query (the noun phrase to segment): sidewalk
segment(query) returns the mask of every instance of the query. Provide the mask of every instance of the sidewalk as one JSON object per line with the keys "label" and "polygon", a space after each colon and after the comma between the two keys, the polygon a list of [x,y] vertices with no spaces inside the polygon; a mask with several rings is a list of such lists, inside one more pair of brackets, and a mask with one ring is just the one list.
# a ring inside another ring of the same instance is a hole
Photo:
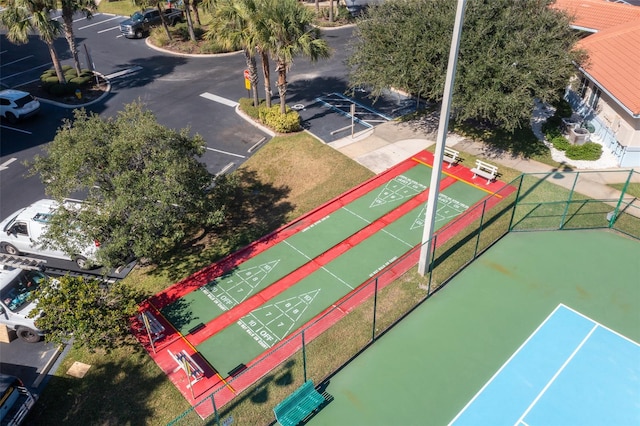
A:
{"label": "sidewalk", "polygon": [[[435,144],[437,134],[424,132],[410,124],[390,121],[377,126],[351,138],[351,136],[329,143],[329,145],[376,173],[380,173],[416,153]],[[556,168],[536,161],[520,158],[515,158],[507,153],[496,154],[493,150],[490,154],[481,142],[476,142],[450,133],[446,140],[446,145],[468,154],[486,159],[490,163],[507,167],[526,173],[536,173],[549,174],[560,171]],[[595,199],[618,199],[621,193],[607,185],[613,183],[624,183],[628,176],[629,169],[614,168],[600,171],[618,171],[622,173],[601,173],[591,170],[581,176],[575,190]],[[563,179],[555,178],[553,182],[568,189],[573,188],[574,180],[569,178]],[[637,199],[634,204],[639,204]],[[640,213],[640,204],[638,209]]]}

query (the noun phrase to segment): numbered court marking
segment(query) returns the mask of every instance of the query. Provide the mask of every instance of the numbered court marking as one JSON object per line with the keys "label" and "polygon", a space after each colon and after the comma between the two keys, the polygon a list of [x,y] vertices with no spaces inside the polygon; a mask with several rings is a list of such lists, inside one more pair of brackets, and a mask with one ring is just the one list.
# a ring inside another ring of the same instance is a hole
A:
{"label": "numbered court marking", "polygon": [[265,349],[271,348],[275,344],[285,338],[292,330],[302,315],[311,304],[319,293],[321,289],[317,289],[271,304],[265,305],[253,311],[238,321],[237,324],[261,346]]}
{"label": "numbered court marking", "polygon": [[239,270],[233,273],[231,277],[225,280],[225,288],[219,287],[215,281],[199,288],[200,292],[201,291],[221,309],[226,311],[246,300],[249,296],[253,295],[255,290],[260,284],[277,265],[281,261],[278,259],[253,267]]}
{"label": "numbered court marking", "polygon": [[381,190],[379,194],[370,206],[370,208],[382,205],[387,203],[396,201],[400,199],[413,197],[422,192],[428,187],[418,182],[403,175],[399,175],[386,183],[386,184]]}
{"label": "numbered court marking", "polygon": [[[456,217],[461,214],[469,208],[469,206],[442,193],[438,193],[438,208],[436,212],[436,222],[444,221],[448,221]],[[423,228],[426,214],[426,205],[419,212],[411,228],[412,230],[418,228]]]}

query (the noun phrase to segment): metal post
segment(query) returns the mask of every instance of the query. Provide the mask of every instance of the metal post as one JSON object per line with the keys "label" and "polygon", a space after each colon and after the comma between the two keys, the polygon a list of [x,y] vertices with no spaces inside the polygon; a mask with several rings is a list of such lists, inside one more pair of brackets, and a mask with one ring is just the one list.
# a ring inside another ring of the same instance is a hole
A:
{"label": "metal post", "polygon": [[516,195],[512,211],[511,217],[509,223],[508,232],[511,232],[513,229],[513,223],[520,196],[521,191],[524,181],[525,174],[520,176],[520,181]]}
{"label": "metal post", "polygon": [[440,183],[440,176],[442,168],[444,150],[448,128],[449,116],[459,48],[466,0],[458,0],[448,64],[437,138],[432,175],[429,190],[427,205],[427,209],[420,256],[418,267],[418,271],[422,276],[426,275],[427,269],[430,263],[431,243],[435,222]]}
{"label": "metal post", "polygon": [[622,189],[621,194],[614,211],[612,215],[610,216],[609,221],[608,228],[612,228],[618,215],[622,202],[631,180],[634,171],[633,169],[629,171],[629,175]]}
{"label": "metal post", "polygon": [[303,363],[303,367],[304,381],[306,384],[307,379],[307,375],[306,358],[305,339],[304,335],[304,331],[303,329],[301,333],[302,343],[302,349]]}
{"label": "metal post", "polygon": [[351,117],[351,136],[353,139],[354,135],[355,117],[355,103],[351,103],[350,109]]}
{"label": "metal post", "polygon": [[377,305],[378,283],[378,279],[376,276],[374,284],[374,291],[373,310],[373,314],[372,335],[372,341],[375,341],[376,331],[376,319]]}

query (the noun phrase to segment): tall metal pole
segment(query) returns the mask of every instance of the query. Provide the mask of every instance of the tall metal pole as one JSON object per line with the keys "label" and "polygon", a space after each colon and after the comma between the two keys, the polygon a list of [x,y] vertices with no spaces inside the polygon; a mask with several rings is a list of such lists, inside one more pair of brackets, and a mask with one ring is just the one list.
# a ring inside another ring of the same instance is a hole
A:
{"label": "tall metal pole", "polygon": [[434,159],[433,170],[430,182],[422,244],[418,267],[418,271],[422,276],[426,275],[430,262],[430,258],[432,249],[431,245],[435,222],[435,217],[437,209],[437,202],[440,189],[440,177],[442,169],[443,156],[448,126],[451,100],[452,96],[460,40],[466,0],[458,0],[447,71],[438,131]]}

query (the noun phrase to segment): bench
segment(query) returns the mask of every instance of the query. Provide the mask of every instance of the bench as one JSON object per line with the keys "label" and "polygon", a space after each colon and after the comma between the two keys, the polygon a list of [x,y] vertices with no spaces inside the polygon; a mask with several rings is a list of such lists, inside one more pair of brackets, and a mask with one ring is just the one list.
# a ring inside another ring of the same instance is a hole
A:
{"label": "bench", "polygon": [[165,328],[155,317],[151,312],[146,311],[139,314],[138,318],[143,325],[147,328],[151,335],[154,342],[160,339],[164,336]]}
{"label": "bench", "polygon": [[273,409],[276,419],[281,426],[296,426],[306,419],[330,400],[329,394],[321,394],[316,390],[312,380],[307,381]]}
{"label": "bench", "polygon": [[480,160],[476,160],[476,166],[470,170],[473,172],[473,179],[477,176],[481,176],[487,179],[487,184],[488,184],[497,177],[498,173],[498,167]]}
{"label": "bench", "polygon": [[178,365],[179,369],[182,369],[189,377],[189,385],[192,385],[204,377],[204,372],[202,369],[184,349],[176,354],[173,354],[170,350],[166,350]]}
{"label": "bench", "polygon": [[445,146],[444,148],[443,157],[444,161],[448,162],[449,164],[447,168],[449,168],[454,164],[458,163],[460,160],[459,151],[453,149],[449,147]]}

